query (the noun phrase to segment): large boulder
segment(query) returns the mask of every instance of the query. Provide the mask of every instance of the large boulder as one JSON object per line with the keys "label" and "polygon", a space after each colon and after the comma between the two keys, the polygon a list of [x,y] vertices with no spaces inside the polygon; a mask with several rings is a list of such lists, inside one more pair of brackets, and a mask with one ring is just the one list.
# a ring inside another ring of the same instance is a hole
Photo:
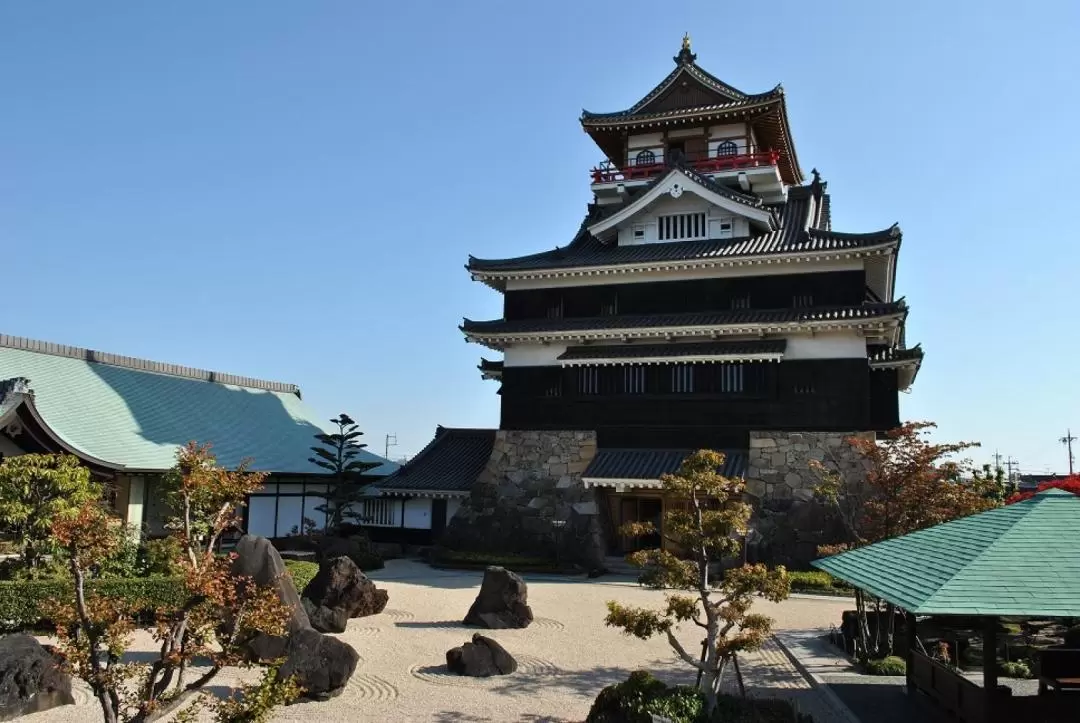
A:
{"label": "large boulder", "polygon": [[40,644],[31,636],[21,633],[0,637],[0,721],[13,720],[22,716],[47,710],[58,706],[74,704],[70,677],[60,669],[59,662]]}
{"label": "large boulder", "polygon": [[334,637],[322,634],[310,628],[289,635],[285,661],[277,673],[282,680],[292,677],[304,691],[302,697],[315,700],[325,700],[341,693],[357,666],[359,659],[357,652],[348,644]]}
{"label": "large boulder", "polygon": [[341,556],[322,563],[319,571],[304,589],[302,596],[312,625],[318,631],[339,633],[344,632],[347,619],[378,614],[385,608],[388,601],[388,591],[377,588],[349,557]]}
{"label": "large boulder", "polygon": [[511,674],[517,670],[517,662],[499,643],[476,632],[470,642],[447,651],[446,656],[449,671],[459,675],[482,677]]}
{"label": "large boulder", "polygon": [[285,638],[257,633],[246,643],[251,657],[259,662],[269,662],[284,657],[289,636],[301,630],[310,629],[311,625],[301,600],[278,552],[268,539],[260,536],[243,535],[236,546],[232,574],[250,577],[258,586],[273,587],[280,600],[291,610]]}
{"label": "large boulder", "polygon": [[492,629],[511,628],[526,628],[533,620],[533,613],[527,602],[527,586],[520,576],[502,567],[491,566],[486,569],[480,591],[464,620],[464,624]]}

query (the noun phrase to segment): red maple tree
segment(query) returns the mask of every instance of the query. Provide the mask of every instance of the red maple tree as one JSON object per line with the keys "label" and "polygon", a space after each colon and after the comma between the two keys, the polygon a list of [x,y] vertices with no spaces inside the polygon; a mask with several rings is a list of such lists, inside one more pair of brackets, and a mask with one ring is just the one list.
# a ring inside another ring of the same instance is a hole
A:
{"label": "red maple tree", "polygon": [[1034,491],[1019,492],[1010,497],[1005,504],[1011,504],[1032,498],[1035,494],[1050,489],[1060,489],[1080,496],[1080,474],[1073,474],[1060,479],[1044,482],[1038,485]]}

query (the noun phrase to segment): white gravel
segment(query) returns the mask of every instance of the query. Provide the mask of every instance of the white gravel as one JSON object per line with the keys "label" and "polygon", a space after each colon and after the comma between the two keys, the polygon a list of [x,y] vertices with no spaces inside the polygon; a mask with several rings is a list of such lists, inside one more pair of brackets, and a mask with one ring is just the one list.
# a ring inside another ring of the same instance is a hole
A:
{"label": "white gravel", "polygon": [[[446,675],[444,671],[445,651],[468,640],[474,631],[459,624],[479,589],[482,573],[435,570],[413,561],[393,561],[371,576],[391,593],[387,610],[377,616],[351,620],[342,638],[357,650],[362,660],[343,695],[326,702],[297,704],[279,710],[274,721],[320,721],[529,722],[583,721],[596,694],[606,685],[625,679],[632,670],[647,669],[669,682],[692,682],[691,670],[676,659],[664,639],[638,640],[604,626],[605,602],[612,599],[636,605],[662,604],[663,593],[646,590],[627,580],[527,576],[530,604],[538,620],[527,629],[489,631],[519,662],[518,673],[483,680]],[[806,630],[826,627],[839,619],[846,601],[799,597],[777,605],[761,602],[757,609],[773,617],[779,630]],[[773,650],[746,663],[748,682],[760,692],[803,697],[814,693]],[[79,691],[77,704],[21,718],[26,723],[89,723],[102,719],[96,702],[85,689]],[[700,633],[686,628],[679,634],[688,650],[700,646]],[[238,679],[239,671],[227,671],[213,690],[221,694]],[[153,649],[148,634],[140,634],[132,652],[145,653]]]}

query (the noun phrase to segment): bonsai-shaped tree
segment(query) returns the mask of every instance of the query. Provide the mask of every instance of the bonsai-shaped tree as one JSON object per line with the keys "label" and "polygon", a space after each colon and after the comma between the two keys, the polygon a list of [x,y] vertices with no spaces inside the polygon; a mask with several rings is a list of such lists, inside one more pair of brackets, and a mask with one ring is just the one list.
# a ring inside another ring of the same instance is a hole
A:
{"label": "bonsai-shaped tree", "polygon": [[362,498],[362,486],[356,483],[359,477],[366,471],[378,466],[378,463],[363,462],[357,458],[366,445],[356,441],[363,435],[354,419],[343,413],[329,421],[337,427],[337,431],[329,434],[319,433],[314,436],[321,446],[313,446],[314,457],[309,458],[310,462],[331,472],[335,480],[328,486],[324,504],[315,509],[327,515],[327,528],[331,531],[337,531],[346,519],[360,520],[361,516],[352,506]]}
{"label": "bonsai-shaped tree", "polygon": [[[265,474],[249,472],[244,464],[234,472],[218,467],[207,446],[190,444],[179,451],[177,466],[164,478],[175,515],[167,525],[180,553],[176,563],[183,577],[174,604],[154,611],[153,635],[160,647],[156,657],[148,662],[123,662],[140,609],[134,601],[96,593],[85,584],[90,570],[114,553],[124,532],[122,524],[97,501],[86,502],[75,513],[55,519],[52,533],[65,554],[73,582],[71,598],[48,606],[48,616],[56,624],[59,648],[69,672],[87,682],[101,706],[105,723],[147,723],[177,710],[187,702],[210,705],[219,721],[264,721],[275,706],[288,702],[299,692],[291,680],[279,680],[275,668],[267,668],[259,682],[241,688],[238,695],[225,701],[191,700],[226,666],[249,665],[243,642],[252,631],[284,636],[289,612],[272,589],[255,587],[250,579],[231,574],[232,557],[217,555],[214,550],[219,537],[236,523],[237,513],[248,495],[262,485]],[[209,661],[209,668],[190,681],[184,675],[195,657]]]}
{"label": "bonsai-shaped tree", "polygon": [[38,567],[44,554],[51,548],[51,527],[55,520],[74,514],[84,503],[101,499],[102,487],[92,480],[89,470],[81,465],[77,457],[71,455],[27,454],[5,458],[0,464],[0,526],[19,543],[22,568],[32,571]]}
{"label": "bonsai-shaped tree", "polygon": [[[999,506],[1002,493],[999,480],[992,474],[974,474],[964,480],[967,461],[954,459],[956,455],[978,445],[970,442],[934,443],[925,437],[936,425],[928,422],[909,422],[886,433],[883,439],[851,438],[845,441],[862,457],[863,465],[843,468],[834,455],[825,462],[810,462],[821,480],[816,489],[817,496],[834,508],[848,536],[837,544],[819,547],[819,554],[833,554],[895,537]],[[857,656],[864,665],[868,659],[892,655],[896,609],[891,603],[886,606],[886,626],[877,625],[874,641],[869,638],[868,606],[879,613],[880,601],[856,589],[856,602],[858,633]]]}
{"label": "bonsai-shaped tree", "polygon": [[[711,571],[725,558],[738,557],[752,509],[742,498],[745,486],[741,479],[724,477],[717,471],[723,466],[724,454],[703,449],[687,457],[676,474],[661,476],[662,490],[670,502],[682,501],[686,505],[674,505],[665,513],[661,531],[650,522],[629,523],[620,532],[630,536],[658,535],[683,552],[684,558],[666,549],[641,550],[628,556],[628,561],[644,570],[639,582],[652,589],[681,590],[686,593],[669,593],[664,609],[635,608],[609,600],[606,624],[643,640],[662,633],[681,660],[698,671],[698,687],[704,694],[709,713],[716,707],[721,678],[729,663],[733,663],[741,690],[742,681],[737,662],[739,652],[758,650],[771,632],[772,619],[750,611],[757,595],[778,603],[789,595],[790,583],[784,567],[769,568],[758,563],[728,570],[716,580]],[[676,635],[679,623],[691,623],[704,631],[701,656],[692,655]]]}

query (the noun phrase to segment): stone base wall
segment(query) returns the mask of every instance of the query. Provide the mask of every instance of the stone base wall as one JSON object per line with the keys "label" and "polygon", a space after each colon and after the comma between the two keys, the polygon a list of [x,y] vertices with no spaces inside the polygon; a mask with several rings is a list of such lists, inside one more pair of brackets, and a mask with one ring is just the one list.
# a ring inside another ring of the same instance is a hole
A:
{"label": "stone base wall", "polygon": [[843,532],[831,509],[815,499],[814,489],[820,482],[820,477],[809,467],[812,460],[820,462],[828,469],[839,470],[849,475],[864,473],[868,463],[846,440],[851,437],[872,437],[874,432],[808,432],[752,431],[750,435],[746,479],[747,491],[755,500],[755,518],[753,525],[760,534],[758,556],[772,562],[801,566],[816,558],[816,546],[842,539]]}
{"label": "stone base wall", "polygon": [[[498,430],[490,458],[474,486],[469,499],[461,506],[448,526],[443,541],[448,547],[549,557],[560,555],[565,559],[586,562],[603,550],[595,491],[584,487],[580,477],[596,453],[596,434],[590,431],[544,431]],[[559,520],[567,521],[561,528],[552,523]]]}

